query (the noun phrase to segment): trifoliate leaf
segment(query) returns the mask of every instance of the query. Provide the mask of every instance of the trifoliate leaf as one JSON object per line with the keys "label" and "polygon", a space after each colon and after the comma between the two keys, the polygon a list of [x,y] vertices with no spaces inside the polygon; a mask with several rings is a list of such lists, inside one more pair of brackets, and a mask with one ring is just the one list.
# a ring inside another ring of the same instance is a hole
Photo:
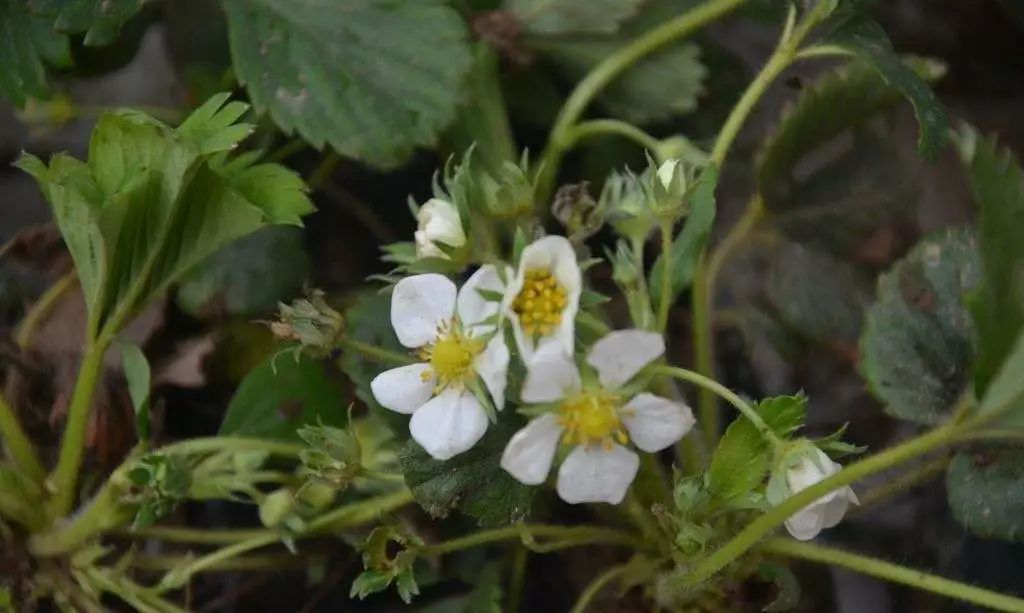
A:
{"label": "trifoliate leaf", "polygon": [[954,228],[923,240],[890,270],[879,278],[876,301],[868,310],[861,339],[861,371],[875,395],[886,404],[886,411],[898,418],[924,424],[935,424],[945,417],[969,384],[973,357],[974,332],[963,299],[979,284],[980,270],[977,242],[972,232],[965,228]]}
{"label": "trifoliate leaf", "polygon": [[83,42],[87,46],[102,46],[113,42],[123,25],[141,9],[144,0],[28,0],[29,10],[39,15],[48,17],[54,30],[64,33],[74,34],[85,33]]}
{"label": "trifoliate leaf", "polygon": [[510,11],[529,34],[538,35],[573,34],[607,34],[614,33],[622,22],[632,17],[645,0],[505,0],[504,9]]}
{"label": "trifoliate leaf", "polygon": [[978,335],[978,352],[975,367],[975,388],[978,395],[983,395],[993,377],[1010,352],[1018,335],[1024,328],[1024,195],[1024,172],[1011,152],[998,146],[994,139],[982,138],[972,127],[964,125],[959,138],[960,150],[980,212],[978,218],[978,240],[982,259],[983,279],[979,290],[969,298],[969,306]]}
{"label": "trifoliate leaf", "polygon": [[404,1],[394,0],[224,0],[235,72],[258,110],[268,111],[277,124],[287,131],[295,131],[318,148],[326,143],[342,154],[385,169],[402,163],[416,146],[431,146],[442,129],[455,118],[463,77],[470,66],[471,54],[466,41],[466,26],[456,11],[441,0]]}
{"label": "trifoliate leaf", "polygon": [[913,105],[920,129],[918,148],[922,157],[934,161],[946,142],[949,122],[945,109],[925,80],[916,72],[901,61],[883,29],[869,18],[859,14],[855,14],[836,25],[826,37],[828,42],[842,46],[868,61],[889,86],[899,91]]}
{"label": "trifoliate leaf", "polygon": [[[799,98],[786,108],[776,130],[763,144],[759,157],[757,174],[759,191],[766,208],[773,212],[791,208],[794,204],[793,195],[799,185],[796,173],[798,161],[832,139],[895,105],[900,99],[900,91],[885,81],[866,61],[854,61],[822,77],[817,81],[805,87]],[[922,79],[932,81],[941,77],[945,70],[941,63],[917,58],[906,58],[904,66]]]}
{"label": "trifoliate leaf", "polygon": [[485,435],[473,448],[446,461],[434,460],[411,438],[400,453],[400,461],[406,482],[417,501],[428,513],[436,517],[446,517],[452,509],[457,509],[477,519],[481,526],[505,525],[523,519],[529,513],[534,489],[518,482],[499,466],[501,455],[515,429],[506,424],[498,424],[490,427]]}
{"label": "trifoliate leaf", "polygon": [[45,98],[49,92],[46,75],[46,66],[66,67],[71,65],[70,47],[67,37],[53,30],[53,18],[33,15],[25,0],[0,0],[0,54],[0,92],[17,107],[23,107],[29,97]]}
{"label": "trifoliate leaf", "polygon": [[[669,256],[673,260],[671,286],[673,300],[692,283],[695,270],[700,256],[709,236],[716,214],[715,190],[717,186],[718,172],[714,166],[708,166],[701,175],[695,188],[690,203],[691,208],[682,228],[674,240]],[[649,275],[648,282],[651,292],[653,304],[658,304],[661,298],[661,278],[665,257],[663,253],[658,257]]]}
{"label": "trifoliate leaf", "polygon": [[[126,110],[104,114],[98,121],[91,138],[87,165],[61,153],[48,166],[32,156],[23,156],[18,165],[36,178],[52,209],[78,270],[90,315],[90,335],[110,326],[106,333],[114,333],[186,271],[224,245],[269,224],[295,224],[312,209],[304,184],[292,172],[275,165],[255,164],[252,154],[228,159],[227,152],[248,128],[236,131],[234,122],[245,108],[218,95],[176,130],[143,114]],[[253,180],[252,175],[271,174],[278,181]]]}
{"label": "trifoliate leaf", "polygon": [[271,357],[249,374],[242,382],[229,404],[219,434],[224,435],[242,435],[262,438],[301,441],[298,430],[303,426],[321,423],[342,428],[347,422],[344,391],[340,383],[329,371],[329,364],[302,356],[281,355]]}
{"label": "trifoliate leaf", "polygon": [[1011,541],[1024,541],[1024,449],[1012,447],[994,447],[973,451],[962,451],[953,458],[947,473],[947,491],[950,506],[956,519],[973,533],[986,538],[995,538]]}

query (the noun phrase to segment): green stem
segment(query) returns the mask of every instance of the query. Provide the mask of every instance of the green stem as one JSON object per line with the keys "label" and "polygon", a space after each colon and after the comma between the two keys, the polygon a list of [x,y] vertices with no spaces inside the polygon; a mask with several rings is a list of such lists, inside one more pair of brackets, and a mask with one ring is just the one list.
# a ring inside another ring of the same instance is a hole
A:
{"label": "green stem", "polygon": [[56,468],[48,480],[48,485],[53,494],[49,507],[52,517],[64,516],[69,512],[76,498],[77,482],[85,447],[86,432],[91,411],[94,392],[102,371],[103,357],[110,341],[105,338],[87,344],[74,389],[70,404]]}
{"label": "green stem", "polygon": [[22,471],[32,480],[37,483],[41,483],[46,475],[46,471],[35,452],[31,440],[24,430],[18,417],[13,408],[1,394],[0,397],[0,438],[5,443],[5,447],[10,456]]}
{"label": "green stem", "polygon": [[662,161],[658,156],[660,141],[654,137],[637,127],[624,121],[611,119],[602,119],[582,122],[575,126],[568,134],[567,149],[573,147],[580,141],[597,136],[612,135],[618,135],[626,138],[634,142],[650,152],[658,161]]}
{"label": "green stem", "polygon": [[670,309],[674,295],[672,291],[672,279],[674,262],[675,258],[671,257],[672,243],[672,231],[673,227],[671,222],[662,221],[660,225],[662,259],[663,263],[660,284],[660,297],[657,318],[657,329],[664,334],[667,328]]}
{"label": "green stem", "polygon": [[377,361],[396,364],[410,364],[416,362],[411,356],[386,349],[346,337],[340,341],[340,347],[344,350],[354,351],[363,355],[363,356]]}
{"label": "green stem", "polygon": [[594,599],[604,587],[628,571],[630,567],[628,564],[621,564],[610,568],[595,578],[581,593],[571,611],[571,613],[584,613]]}
{"label": "green stem", "polygon": [[283,145],[267,154],[262,162],[271,163],[280,163],[294,154],[302,150],[308,146],[305,140],[297,137],[290,140]]}
{"label": "green stem", "polygon": [[[304,530],[295,536],[304,537],[361,525],[379,518],[413,501],[411,493],[405,488],[394,492],[363,500],[335,509],[309,522]],[[280,540],[281,536],[277,531],[266,530],[247,539],[236,542],[197,558],[185,566],[176,569],[164,577],[157,589],[160,593],[185,585],[193,575],[220,567],[229,560],[246,552],[272,544]]]}
{"label": "green stem", "polygon": [[857,515],[868,511],[875,505],[880,503],[897,494],[905,493],[944,472],[949,465],[950,457],[944,456],[930,460],[885,484],[878,486],[859,496],[860,504],[849,511],[847,515]]}
{"label": "green stem", "polygon": [[207,437],[190,439],[169,444],[159,448],[153,453],[172,454],[198,454],[230,451],[235,452],[260,451],[283,457],[297,457],[304,448],[301,444],[263,439],[242,437],[223,436],[221,437]]}
{"label": "green stem", "polygon": [[782,538],[770,538],[762,546],[764,552],[846,568],[853,571],[995,610],[1020,613],[1024,611],[1024,599],[984,589],[885,561],[828,547]]}
{"label": "green stem", "polygon": [[[300,556],[286,551],[281,553],[261,554],[225,559],[204,569],[207,572],[218,572],[241,571],[296,569],[306,569],[311,565],[308,556]],[[189,561],[191,557],[182,555],[137,555],[132,560],[132,567],[139,570],[162,571],[173,571]]]}
{"label": "green stem", "polygon": [[[779,44],[765,65],[742,95],[721,128],[709,157],[711,165],[721,168],[736,137],[755,106],[770,85],[792,62],[803,40],[810,31],[826,14],[831,3],[827,0],[818,1],[798,26],[793,26],[795,14],[791,4],[789,17]],[[713,288],[709,272],[710,263],[705,249],[698,260],[691,293],[695,367],[698,372],[710,378],[714,378],[713,336],[711,326]],[[706,443],[712,447],[718,435],[718,416],[714,396],[705,389],[698,395],[698,410]]]}
{"label": "green stem", "polygon": [[636,539],[630,535],[617,530],[594,526],[513,525],[478,532],[439,543],[422,547],[419,551],[425,555],[438,555],[450,553],[502,540],[522,539],[524,534],[534,538],[539,537],[546,537],[560,541],[558,548],[596,544],[605,544],[631,546],[636,546]]}
{"label": "green stem", "polygon": [[745,416],[765,439],[769,441],[776,450],[781,449],[785,444],[764,421],[754,408],[733,392],[719,383],[699,373],[678,367],[664,366],[657,366],[655,372],[693,383],[710,392],[722,398],[731,404]]}
{"label": "green stem", "polygon": [[263,529],[200,529],[172,526],[152,526],[144,528],[134,529],[126,528],[119,530],[118,534],[127,537],[141,539],[154,539],[169,542],[185,543],[199,545],[223,545],[256,538],[267,534],[269,530]]}
{"label": "green stem", "polygon": [[60,278],[35,301],[19,323],[14,339],[19,348],[24,350],[29,347],[36,332],[57,303],[69,289],[73,287],[77,279],[77,275],[74,271]]}
{"label": "green stem", "polygon": [[941,426],[903,443],[853,464],[824,480],[796,493],[750,523],[732,539],[723,546],[693,566],[689,572],[678,572],[666,579],[666,587],[673,590],[683,590],[707,580],[744,553],[798,511],[832,491],[948,444],[957,439],[958,424],[952,423]]}
{"label": "green stem", "polygon": [[508,603],[508,613],[518,613],[521,607],[530,552],[524,545],[513,550],[511,564],[511,577],[509,582]]}
{"label": "green stem", "polygon": [[58,556],[70,552],[94,535],[124,524],[130,519],[131,513],[120,504],[121,489],[114,484],[119,478],[116,471],[87,505],[68,522],[57,525],[52,531],[33,535],[29,541],[29,550],[38,557]]}
{"label": "green stem", "polygon": [[324,158],[311,175],[307,183],[311,191],[317,191],[331,175],[341,161],[340,155],[335,150],[331,149]]}
{"label": "green stem", "polygon": [[[764,213],[763,202],[760,196],[755,196],[750,202],[740,219],[732,226],[727,234],[711,253],[706,271],[707,284],[709,288],[713,289],[717,278],[724,264],[745,241],[749,234],[757,225],[762,218]],[[708,298],[713,308],[713,294],[709,293]]]}
{"label": "green stem", "polygon": [[538,202],[545,202],[550,194],[562,156],[570,143],[570,133],[585,109],[598,93],[617,76],[639,60],[666,45],[688,35],[732,11],[747,0],[710,0],[651,30],[608,56],[596,66],[579,82],[562,107],[553,127],[545,150],[541,157],[540,176],[538,182]]}

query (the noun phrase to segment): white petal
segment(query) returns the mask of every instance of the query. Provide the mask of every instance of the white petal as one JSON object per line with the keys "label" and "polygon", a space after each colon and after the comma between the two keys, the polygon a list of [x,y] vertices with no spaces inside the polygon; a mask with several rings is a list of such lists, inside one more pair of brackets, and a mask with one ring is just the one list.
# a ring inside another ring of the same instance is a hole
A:
{"label": "white petal", "polygon": [[[377,375],[370,383],[372,393],[379,403],[386,408],[401,413],[408,414],[412,413],[429,401],[432,395],[436,382],[433,376],[429,376],[430,368],[428,364],[418,363],[391,369]],[[424,377],[424,372],[429,375]]]}
{"label": "white petal", "polygon": [[818,505],[811,505],[791,516],[785,523],[787,529],[792,536],[798,540],[804,541],[813,539],[820,532],[823,527],[823,516],[821,507]]}
{"label": "white petal", "polygon": [[422,206],[417,214],[418,228],[414,235],[417,247],[417,257],[448,257],[435,243],[442,243],[454,247],[462,246],[466,241],[459,214],[455,205],[442,199],[432,198]]}
{"label": "white petal", "polygon": [[615,389],[628,381],[649,363],[664,354],[665,346],[663,337],[658,333],[635,329],[628,329],[611,332],[596,342],[587,356],[587,362],[597,370],[601,384],[608,389]]}
{"label": "white petal", "polygon": [[556,345],[548,345],[535,355],[533,360],[527,364],[527,372],[521,393],[521,400],[528,403],[540,403],[553,402],[581,389],[581,382],[579,370],[569,355],[565,354],[561,347]]}
{"label": "white petal", "polygon": [[477,326],[478,323],[492,317],[498,313],[500,308],[500,302],[486,300],[479,294],[478,290],[488,290],[502,292],[504,287],[494,265],[484,265],[474,272],[459,291],[457,301],[457,313],[462,324],[475,335],[486,334],[493,330],[494,326]]}
{"label": "white petal", "polygon": [[409,425],[412,437],[435,459],[446,460],[473,447],[485,433],[488,425],[487,416],[474,396],[469,392],[450,388],[433,398],[414,413]]}
{"label": "white petal", "polygon": [[577,446],[569,455],[561,465],[558,473],[557,490],[560,497],[570,504],[593,502],[603,502],[611,504],[620,504],[638,471],[639,461],[637,454],[615,443],[609,451],[599,445],[589,446]]}
{"label": "white petal", "polygon": [[[524,362],[530,362],[535,354],[544,346],[553,343],[559,344],[566,353],[572,354],[574,347],[574,327],[582,286],[582,274],[571,244],[565,237],[552,235],[541,238],[524,248],[514,280],[510,283],[503,306],[506,314],[512,321],[517,345]],[[567,303],[563,310],[560,324],[549,336],[536,340],[525,335],[521,329],[518,316],[512,309],[512,303],[523,286],[526,272],[534,269],[544,269],[550,272],[566,292]]]}
{"label": "white petal", "polygon": [[690,406],[648,393],[641,393],[632,398],[628,404],[620,411],[620,416],[629,433],[631,439],[639,449],[651,453],[659,451],[678,441],[690,431],[696,422]]}
{"label": "white petal", "polygon": [[474,360],[474,369],[483,381],[498,411],[502,410],[505,403],[505,393],[507,385],[507,375],[510,358],[510,352],[505,343],[503,335],[499,333],[492,337],[485,349]]}
{"label": "white petal", "polygon": [[504,450],[501,461],[501,467],[522,483],[528,485],[537,485],[544,482],[550,470],[560,437],[564,429],[559,423],[556,414],[547,413],[532,420],[512,437]]}
{"label": "white petal", "polygon": [[672,181],[675,175],[676,169],[680,162],[678,159],[669,159],[662,163],[658,169],[656,174],[662,185],[667,189],[671,188]]}
{"label": "white petal", "polygon": [[407,347],[418,347],[428,344],[436,338],[439,326],[449,321],[453,316],[456,299],[456,287],[450,280],[442,275],[430,273],[407,277],[396,283],[391,300],[391,321],[400,342]]}

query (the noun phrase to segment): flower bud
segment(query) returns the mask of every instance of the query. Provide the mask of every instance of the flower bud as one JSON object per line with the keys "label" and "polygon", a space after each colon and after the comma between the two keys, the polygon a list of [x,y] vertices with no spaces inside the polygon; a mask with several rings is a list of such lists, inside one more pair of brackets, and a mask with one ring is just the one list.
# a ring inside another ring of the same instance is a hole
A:
{"label": "flower bud", "polygon": [[292,492],[287,489],[279,489],[267,495],[259,506],[259,517],[261,522],[265,527],[272,528],[276,527],[282,524],[292,512],[295,506],[295,500]]}
{"label": "flower bud", "polygon": [[687,195],[687,190],[690,185],[687,168],[681,160],[673,158],[665,161],[660,165],[647,185],[648,193],[651,200],[651,206],[657,216],[674,220],[686,214],[688,208]]}
{"label": "flower bud", "polygon": [[457,207],[451,202],[438,198],[432,198],[420,207],[416,215],[418,227],[414,234],[417,258],[433,257],[449,260],[449,256],[440,245],[452,248],[459,248],[466,244],[466,237]]}
{"label": "flower bud", "polygon": [[634,240],[641,240],[647,237],[657,223],[649,204],[647,195],[638,177],[630,173],[612,172],[606,180],[599,201],[599,207],[613,227],[622,235]]}
{"label": "flower bud", "polygon": [[[769,504],[776,506],[796,493],[806,489],[840,471],[842,467],[816,446],[807,440],[801,440],[792,445],[772,471],[766,494]],[[841,521],[850,503],[859,504],[857,497],[849,486],[844,486],[826,494],[792,515],[786,522],[786,528],[795,539],[808,540],[813,538],[823,529],[834,527]]]}
{"label": "flower bud", "polygon": [[511,219],[532,214],[534,210],[535,184],[531,179],[527,167],[526,157],[518,164],[506,160],[494,177],[483,171],[476,178],[476,190],[482,199],[486,211],[491,216],[504,219]]}
{"label": "flower bud", "polygon": [[293,301],[291,305],[280,303],[278,319],[268,324],[276,337],[288,341],[298,341],[303,349],[319,356],[326,355],[334,348],[344,328],[344,321],[342,315],[327,304],[322,291],[313,289],[307,297]]}

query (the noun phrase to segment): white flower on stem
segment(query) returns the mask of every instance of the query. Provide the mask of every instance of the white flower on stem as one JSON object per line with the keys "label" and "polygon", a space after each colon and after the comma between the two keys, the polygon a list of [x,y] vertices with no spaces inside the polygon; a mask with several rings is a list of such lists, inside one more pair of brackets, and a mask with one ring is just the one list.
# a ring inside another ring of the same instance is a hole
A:
{"label": "white flower on stem", "polygon": [[[776,506],[793,495],[824,480],[842,469],[841,465],[835,462],[823,451],[807,441],[796,444],[791,452],[787,453],[773,472],[766,493],[769,504]],[[785,523],[787,529],[794,538],[803,541],[812,539],[824,529],[833,527],[841,521],[851,503],[860,504],[851,487],[845,486],[830,492],[793,514]]]}
{"label": "white flower on stem", "polygon": [[676,159],[668,159],[659,166],[656,174],[663,187],[667,190],[671,190],[678,179],[684,189],[686,181],[684,169],[680,160]]}
{"label": "white flower on stem", "polygon": [[420,207],[416,215],[418,227],[414,234],[417,258],[431,257],[447,259],[450,257],[438,245],[439,243],[452,248],[462,247],[466,242],[466,237],[457,207],[451,202],[438,198],[432,198]]}
{"label": "white flower on stem", "polygon": [[514,336],[524,363],[528,364],[536,352],[549,345],[555,345],[571,356],[574,342],[574,327],[582,286],[582,274],[571,243],[563,236],[546,236],[524,247],[516,272],[505,293],[504,307],[506,315],[511,322]]}
{"label": "white flower on stem", "polygon": [[502,285],[494,266],[483,266],[474,273],[457,294],[455,284],[440,274],[425,274],[408,277],[396,284],[391,300],[391,320],[398,339],[404,346],[418,350],[416,354],[422,362],[396,368],[381,373],[371,381],[371,390],[379,403],[390,410],[411,415],[410,430],[412,437],[435,459],[446,460],[471,448],[484,434],[488,425],[488,415],[472,390],[480,380],[498,410],[504,406],[509,351],[498,328],[499,302],[485,300],[478,290],[500,291]]}
{"label": "white flower on stem", "polygon": [[691,409],[685,404],[644,392],[629,397],[621,388],[645,366],[664,353],[664,341],[659,334],[640,330],[623,330],[610,333],[595,343],[587,357],[587,363],[597,371],[599,382],[584,387],[577,366],[560,345],[549,345],[539,350],[530,364],[522,391],[524,403],[552,403],[555,409],[533,419],[511,438],[502,456],[501,466],[523,484],[536,485],[543,482],[550,471],[559,443],[573,447],[558,470],[557,492],[568,503],[600,502],[619,504],[638,471],[639,459],[636,453],[625,446],[631,439],[636,447],[647,452],[657,452],[675,443],[691,430],[695,422]]}

